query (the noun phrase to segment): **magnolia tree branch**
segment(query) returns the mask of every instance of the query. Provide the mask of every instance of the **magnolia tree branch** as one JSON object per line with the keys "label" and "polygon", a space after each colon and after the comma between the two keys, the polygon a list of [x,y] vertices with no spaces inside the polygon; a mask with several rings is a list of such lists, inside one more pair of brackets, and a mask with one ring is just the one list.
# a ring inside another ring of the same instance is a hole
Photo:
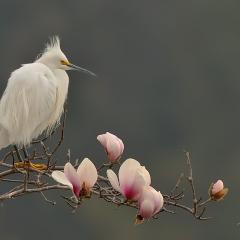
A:
{"label": "magnolia tree branch", "polygon": [[[37,193],[48,203],[55,205],[55,201],[49,200],[44,193],[51,190],[59,190],[67,192],[67,196],[61,196],[66,203],[74,210],[81,206],[84,198],[76,198],[72,193],[71,189],[67,186],[55,183],[50,174],[55,170],[63,170],[64,166],[56,165],[57,161],[55,158],[56,151],[60,148],[64,138],[64,131],[66,116],[66,111],[65,111],[62,124],[47,137],[41,138],[32,142],[31,146],[20,148],[16,146],[6,154],[0,162],[0,191],[1,189],[1,184],[7,184],[10,189],[6,192],[0,193],[0,201],[3,201],[19,197],[23,197],[28,194],[33,193]],[[204,200],[200,197],[197,197],[196,188],[194,181],[190,153],[185,151],[187,169],[186,173],[181,173],[174,187],[167,193],[162,193],[164,200],[164,205],[159,212],[152,217],[155,218],[162,217],[162,212],[173,214],[179,209],[189,213],[195,218],[201,220],[206,220],[211,218],[205,215],[207,207],[210,202],[215,202],[223,197],[226,193],[220,196],[212,195],[209,192],[209,197]],[[115,164],[107,162],[97,168],[98,172],[98,178],[96,184],[91,188],[91,192],[85,198],[94,198],[101,199],[109,203],[119,206],[123,206],[138,209],[138,203],[133,201],[126,200],[123,195],[114,189],[111,185],[106,175],[106,170],[112,168],[119,166],[118,162]],[[192,198],[192,203],[189,205],[185,203],[185,190],[181,186],[188,183]],[[50,136],[54,134],[59,134],[60,136],[53,147],[49,147],[51,140]],[[76,169],[79,165],[77,158],[72,164]],[[67,154],[67,161],[71,161],[70,149]]]}

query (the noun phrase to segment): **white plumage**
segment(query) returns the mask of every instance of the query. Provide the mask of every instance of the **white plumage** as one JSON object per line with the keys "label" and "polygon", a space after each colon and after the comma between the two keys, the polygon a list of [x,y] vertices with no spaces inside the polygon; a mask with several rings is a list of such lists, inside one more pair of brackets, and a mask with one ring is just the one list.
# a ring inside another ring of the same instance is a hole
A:
{"label": "white plumage", "polygon": [[8,81],[8,83],[0,102],[0,149],[14,143],[19,146],[30,144],[33,139],[38,137],[43,131],[52,129],[59,121],[63,111],[64,103],[67,97],[69,78],[65,70],[75,69],[95,75],[87,70],[76,66],[70,63],[60,48],[60,42],[58,37],[54,37],[47,46],[43,53],[35,62],[24,65],[12,73]]}

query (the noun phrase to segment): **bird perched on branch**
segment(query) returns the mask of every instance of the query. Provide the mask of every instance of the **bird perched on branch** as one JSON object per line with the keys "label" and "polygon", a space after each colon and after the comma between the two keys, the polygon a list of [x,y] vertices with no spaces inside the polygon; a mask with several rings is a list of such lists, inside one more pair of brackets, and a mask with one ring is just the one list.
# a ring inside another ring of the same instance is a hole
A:
{"label": "bird perched on branch", "polygon": [[85,69],[72,64],[68,60],[64,53],[61,51],[59,38],[55,35],[50,41],[41,55],[35,62],[23,65],[12,73],[8,81],[8,83],[0,102],[0,149],[12,144],[20,146],[29,145],[34,138],[36,138],[45,131],[51,131],[60,120],[67,95],[69,82],[69,78],[66,72],[68,70],[79,70],[94,76],[95,74]]}

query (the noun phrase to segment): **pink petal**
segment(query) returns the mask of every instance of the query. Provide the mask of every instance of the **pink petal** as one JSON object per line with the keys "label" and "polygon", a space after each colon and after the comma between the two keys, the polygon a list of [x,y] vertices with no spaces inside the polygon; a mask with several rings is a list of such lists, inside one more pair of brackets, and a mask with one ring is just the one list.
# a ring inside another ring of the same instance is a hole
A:
{"label": "pink petal", "polygon": [[97,136],[97,140],[106,148],[107,138],[106,134],[102,134]]}
{"label": "pink petal", "polygon": [[[163,206],[164,202],[163,197],[161,193],[156,191],[155,189],[150,186],[145,186],[142,190],[142,191],[141,195],[139,199],[140,213],[141,213],[146,206],[146,209],[150,211],[150,207],[149,206],[153,207],[152,209],[152,213],[148,212],[148,214],[147,216],[144,212],[145,216],[140,215],[143,216],[141,217],[147,218],[151,217],[160,211]],[[146,202],[148,203],[148,207],[147,209]]]}
{"label": "pink petal", "polygon": [[164,201],[162,194],[161,195],[160,191],[156,191],[154,188],[150,187],[150,189],[152,192],[154,196],[154,204],[155,202],[154,214],[158,213],[161,209],[163,207]]}
{"label": "pink petal", "polygon": [[106,151],[108,155],[109,160],[111,161],[115,161],[122,155],[124,148],[123,141],[116,136],[115,135],[108,132],[107,133],[100,135],[97,136],[97,140],[102,144]]}
{"label": "pink petal", "polygon": [[118,139],[120,145],[121,151],[121,155],[123,153],[124,149],[124,145],[122,140],[118,138],[117,141]]}
{"label": "pink petal", "polygon": [[139,199],[139,212],[142,217],[147,219],[153,216],[155,209],[155,201],[153,192],[151,191],[151,187],[147,186],[143,187],[141,195]]}
{"label": "pink petal", "polygon": [[118,139],[119,138],[115,135],[109,132],[106,132],[106,135],[108,139],[110,138],[114,139]]}
{"label": "pink petal", "polygon": [[152,201],[147,199],[145,199],[141,204],[139,212],[141,216],[145,219],[148,219],[152,217],[153,215],[154,209],[154,205]]}
{"label": "pink petal", "polygon": [[124,144],[123,144],[122,140],[115,135],[108,132],[106,134],[109,140],[111,138],[112,139],[119,142],[122,152],[123,152],[124,148]]}
{"label": "pink petal", "polygon": [[52,174],[52,178],[56,181],[64,185],[65,185],[69,186],[72,190],[73,186],[72,185],[66,177],[64,173],[60,171],[53,171]]}
{"label": "pink petal", "polygon": [[121,148],[120,144],[118,140],[114,140],[114,141],[110,139],[107,141],[106,150],[108,154],[108,157],[110,161],[115,161],[121,156],[122,152],[121,153]]}
{"label": "pink petal", "polygon": [[130,185],[134,179],[135,175],[135,174],[137,170],[140,165],[140,163],[139,162],[135,160],[130,158],[130,159],[125,160],[122,164],[119,170],[119,177],[120,187],[126,185],[126,184]]}
{"label": "pink petal", "polygon": [[64,173],[66,177],[72,185],[73,186],[73,190],[74,194],[78,197],[80,193],[81,189],[81,185],[80,178],[75,169],[70,162],[69,162],[65,164],[64,169]]}
{"label": "pink petal", "polygon": [[146,184],[146,182],[144,176],[140,171],[141,167],[139,167],[133,176],[133,178],[131,182],[125,182],[125,183],[121,185],[121,191],[122,193],[127,199],[137,201],[139,197],[141,194],[143,188]]}
{"label": "pink petal", "polygon": [[141,166],[139,169],[140,172],[145,180],[145,185],[150,185],[151,183],[151,177],[149,173],[144,166]]}
{"label": "pink petal", "polygon": [[107,170],[107,175],[108,179],[110,182],[112,186],[116,191],[120,192],[120,188],[118,179],[116,174],[110,169]]}
{"label": "pink petal", "polygon": [[97,180],[98,176],[98,174],[95,165],[87,158],[85,158],[81,163],[79,166],[77,170],[77,174],[79,175],[81,182],[81,186],[84,182],[85,184],[85,186],[89,188],[93,187]]}
{"label": "pink petal", "polygon": [[222,180],[218,180],[214,185],[213,183],[212,190],[211,191],[213,195],[221,191],[222,189],[223,191],[224,185]]}

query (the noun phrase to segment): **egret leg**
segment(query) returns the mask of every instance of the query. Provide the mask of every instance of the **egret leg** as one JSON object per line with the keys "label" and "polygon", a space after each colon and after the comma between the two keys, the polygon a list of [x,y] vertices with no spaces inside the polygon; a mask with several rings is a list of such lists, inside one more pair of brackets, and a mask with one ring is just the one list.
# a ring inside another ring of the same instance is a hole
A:
{"label": "egret leg", "polygon": [[29,157],[28,151],[27,150],[25,146],[23,146],[23,151],[24,157],[28,159]]}
{"label": "egret leg", "polygon": [[12,162],[13,167],[15,167],[15,161],[14,152],[12,151],[11,150]]}
{"label": "egret leg", "polygon": [[27,176],[26,181],[28,181],[29,177],[29,173],[30,159],[28,152],[25,146],[22,147],[24,148],[22,148],[25,160],[26,163],[27,161],[27,167],[28,165],[27,170],[27,175],[26,173]]}
{"label": "egret leg", "polygon": [[23,160],[18,148],[15,144],[14,146],[14,150],[15,148],[16,154],[17,156],[19,161],[22,162],[23,162]]}

